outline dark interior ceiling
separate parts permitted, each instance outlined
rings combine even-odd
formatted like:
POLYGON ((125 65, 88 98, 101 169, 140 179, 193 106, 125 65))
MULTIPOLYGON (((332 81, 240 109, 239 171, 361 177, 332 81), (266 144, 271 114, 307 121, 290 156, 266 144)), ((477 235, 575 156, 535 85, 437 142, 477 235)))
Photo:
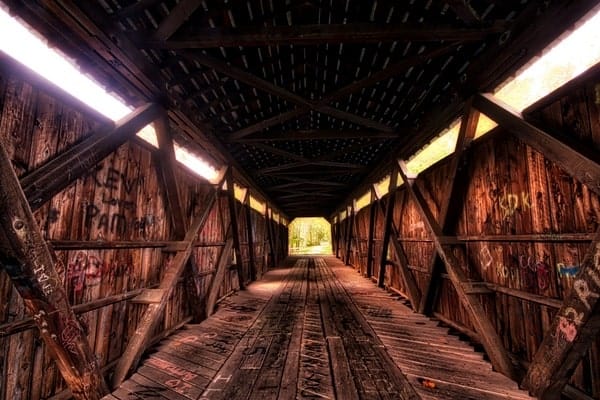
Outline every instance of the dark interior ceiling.
POLYGON ((352 0, 142 0, 4 1, 18 14, 124 98, 134 104, 157 99, 169 105, 171 118, 180 137, 207 151, 215 161, 234 162, 245 172, 247 181, 253 182, 290 217, 322 215, 328 216, 365 182, 378 176, 392 157, 410 155, 459 114, 466 98, 475 92, 491 90, 597 3, 593 1, 461 0, 362 1, 352 0))

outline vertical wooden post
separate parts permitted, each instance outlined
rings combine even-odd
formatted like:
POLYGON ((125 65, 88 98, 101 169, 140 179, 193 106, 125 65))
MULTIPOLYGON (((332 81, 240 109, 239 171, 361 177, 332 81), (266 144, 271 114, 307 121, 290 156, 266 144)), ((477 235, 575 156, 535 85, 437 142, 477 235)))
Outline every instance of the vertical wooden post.
POLYGON ((373 274, 374 254, 374 234, 376 214, 376 209, 378 205, 376 204, 375 193, 373 188, 371 188, 371 201, 369 213, 369 228, 368 237, 367 260, 366 275, 369 279, 373 274))
POLYGON ((271 210, 269 206, 267 205, 266 209, 265 218, 266 228, 271 257, 271 267, 275 267, 276 263, 277 265, 276 259, 274 241, 272 229, 272 225, 270 216, 271 214, 271 210))
POLYGON ((345 247, 346 245, 345 255, 346 253, 345 260, 345 265, 350 265, 350 258, 352 247, 353 228, 354 220, 354 210, 353 205, 347 206, 347 229, 346 234, 347 232, 345 247))
MULTIPOLYGON (((416 309, 420 301, 420 291, 412 273, 409 268, 408 258, 400 241, 400 235, 393 220, 392 221, 390 227, 390 241, 393 247, 399 263, 398 268, 398 272, 402 280, 406 293, 406 295, 411 303, 413 309, 416 309)), ((379 200, 375 205, 380 206, 382 215, 385 215, 385 209, 382 203, 379 200)), ((400 207, 400 211, 404 209, 404 201, 400 207)), ((374 192, 376 198, 378 193, 374 192)))
MULTIPOLYGON (((443 233, 448 233, 447 230, 453 228, 456 223, 456 219, 461 207, 458 198, 464 189, 463 187, 468 181, 466 174, 457 176, 460 164, 463 159, 463 154, 472 141, 475 135, 480 113, 471 107, 471 100, 466 105, 464 114, 462 118, 458 137, 448 174, 448 186, 439 202, 440 206, 439 219, 441 228, 443 233), (449 212, 452 204, 453 211, 449 212)), ((428 269, 430 273, 430 277, 424 288, 418 308, 418 313, 428 314, 433 310, 439 279, 438 279, 442 265, 437 252, 434 252, 429 260, 428 269)))
POLYGON ((72 394, 75 399, 99 399, 108 393, 108 389, 86 337, 69 303, 58 271, 63 271, 64 267, 59 262, 55 262, 36 222, 4 146, 0 142, 0 260, 22 298, 26 309, 33 318, 46 345, 72 394))
POLYGON ((230 215, 231 232, 232 232, 234 250, 236 259, 236 270, 237 268, 239 286, 240 290, 244 290, 245 286, 243 274, 243 268, 241 250, 239 235, 239 229, 236 208, 236 202, 234 189, 233 170, 231 166, 227 172, 226 176, 228 196, 228 204, 230 215))
POLYGON ((514 380, 516 376, 514 368, 502 341, 491 322, 487 317, 485 311, 476 294, 468 293, 463 285, 468 285, 468 279, 458 260, 454 255, 450 246, 442 243, 442 229, 436 221, 423 196, 414 182, 414 177, 409 177, 405 163, 399 159, 398 163, 400 167, 399 172, 422 217, 426 227, 434 242, 437 251, 444 263, 449 277, 455 289, 457 295, 468 314, 470 319, 480 336, 484 347, 494 367, 500 372, 514 380))
MULTIPOLYGON (((187 221, 185 215, 184 209, 179 190, 176 169, 177 163, 167 110, 161 109, 158 117, 154 123, 159 148, 156 154, 158 157, 156 164, 157 173, 164 190, 164 196, 167 213, 170 217, 171 222, 172 234, 174 240, 181 240, 184 236, 187 230, 187 221)), ((201 321, 204 316, 203 298, 199 295, 194 277, 197 267, 193 251, 187 262, 188 276, 185 287, 186 294, 189 301, 193 318, 197 321, 201 321)))
POLYGON ((175 171, 176 161, 174 147, 170 131, 168 115, 164 108, 154 123, 156 133, 159 147, 158 151, 157 170, 164 189, 167 209, 171 220, 171 225, 173 229, 175 238, 182 239, 186 232, 186 222, 184 214, 175 171))
POLYGON ((331 238, 332 250, 333 254, 335 254, 336 240, 335 236, 336 224, 336 218, 334 217, 330 222, 330 232, 331 238))
POLYGON ((212 277, 211 282, 206 297, 206 308, 205 313, 207 317, 211 316, 214 312, 215 307, 220 289, 226 273, 230 264, 230 259, 233 246, 233 238, 231 234, 231 230, 229 230, 226 239, 225 245, 222 249, 216 265, 215 272, 212 277))
POLYGON ((336 237, 335 244, 335 254, 336 258, 340 259, 340 244, 341 236, 340 238, 341 226, 341 221, 338 213, 336 218, 337 222, 336 223, 336 228, 335 233, 336 237))
POLYGON ((390 239, 392 220, 393 222, 393 214, 397 184, 397 175, 398 177, 397 167, 394 166, 391 171, 386 209, 384 220, 384 232, 382 250, 379 266, 378 286, 383 288, 385 281, 385 274, 387 259, 388 248, 390 239))
POLYGON ((272 213, 271 223, 273 240, 274 246, 275 260, 275 264, 278 265, 281 260, 280 259, 280 234, 281 234, 280 230, 279 223, 275 221, 275 219, 272 213))
POLYGON ((133 337, 130 338, 128 345, 123 355, 116 366, 112 381, 113 387, 119 386, 123 381, 132 369, 136 367, 152 336, 154 330, 162 316, 168 300, 177 284, 179 278, 182 274, 192 252, 194 240, 205 224, 218 195, 218 190, 217 188, 202 212, 195 217, 184 238, 185 246, 182 250, 178 251, 167 269, 166 269, 159 285, 160 297, 156 303, 149 304, 139 324, 133 337))
MULTIPOLYGON (((206 313, 207 317, 213 314, 218 297, 219 292, 230 265, 231 256, 233 249, 233 225, 230 225, 224 234, 225 234, 225 245, 222 249, 216 267, 215 272, 212 277, 206 296, 206 313)), ((241 219, 241 208, 238 212, 238 219, 241 219)), ((248 196, 248 192, 246 192, 246 196, 248 196)), ((244 202, 246 202, 246 198, 244 198, 244 202)))
POLYGON ((256 281, 257 278, 254 248, 254 241, 252 223, 252 209, 250 203, 250 197, 248 194, 246 202, 246 218, 247 238, 249 258, 250 278, 252 281, 256 281))

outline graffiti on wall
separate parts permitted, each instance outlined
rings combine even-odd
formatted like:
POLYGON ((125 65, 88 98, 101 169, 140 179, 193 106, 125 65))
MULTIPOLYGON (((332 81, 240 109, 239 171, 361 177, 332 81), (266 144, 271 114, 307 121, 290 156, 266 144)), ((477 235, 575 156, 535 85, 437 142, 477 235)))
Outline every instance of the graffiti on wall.
MULTIPOLYGON (((491 268, 495 270, 496 274, 499 279, 521 279, 523 287, 529 290, 536 288, 541 292, 549 288, 551 276, 551 268, 547 262, 548 256, 545 255, 537 258, 530 255, 525 255, 509 254, 509 262, 507 266, 501 259, 499 262, 487 245, 483 245, 479 252, 479 262, 483 272, 491 268)), ((500 251, 503 248, 499 247, 500 251)))
POLYGON ((590 267, 585 269, 573 284, 573 290, 579 301, 583 307, 565 307, 562 311, 559 316, 555 335, 557 340, 563 339, 565 344, 573 342, 576 338, 580 327, 584 320, 585 315, 592 312, 597 300, 600 296, 597 292, 600 287, 600 243, 597 243, 595 249, 593 258, 590 267))
POLYGON ((98 203, 83 203, 84 227, 97 230, 99 235, 111 233, 120 236, 130 233, 138 234, 142 237, 146 238, 157 224, 157 217, 150 214, 135 217, 136 203, 130 200, 131 195, 136 193, 139 188, 143 187, 145 179, 141 176, 130 178, 123 172, 117 169, 110 167, 104 171, 100 164, 94 172, 88 175, 86 179, 93 179, 97 190, 104 190, 98 203), (115 195, 115 192, 122 194, 121 196, 115 195))
POLYGON ((541 260, 537 260, 533 257, 526 255, 521 255, 519 258, 519 266, 521 270, 523 282, 526 288, 530 289, 530 290, 536 287, 541 291, 548 289, 550 282, 550 271, 551 269, 545 261, 541 260))
POLYGON ((499 200, 499 207, 501 208, 504 218, 512 217, 517 210, 525 211, 531 208, 529 194, 525 192, 521 192, 520 194, 510 193, 505 193, 499 200))
POLYGON ((561 263, 557 263, 557 273, 560 279, 561 278, 565 277, 570 278, 575 277, 579 271, 579 265, 569 265, 564 262, 559 262, 561 263))
POLYGON ((78 251, 72 259, 68 261, 67 270, 67 289, 72 290, 75 295, 79 294, 86 288, 97 286, 101 283, 102 277, 112 278, 118 276, 122 276, 129 273, 132 269, 131 260, 111 260, 107 263, 101 259, 96 251, 78 251))

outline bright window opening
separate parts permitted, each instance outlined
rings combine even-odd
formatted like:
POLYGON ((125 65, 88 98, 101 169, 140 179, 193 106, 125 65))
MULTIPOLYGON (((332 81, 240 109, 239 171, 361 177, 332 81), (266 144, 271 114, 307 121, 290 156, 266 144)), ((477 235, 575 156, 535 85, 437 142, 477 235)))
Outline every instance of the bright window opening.
MULTIPOLYGON (((99 84, 89 77, 83 74, 72 60, 69 60, 55 49, 48 47, 47 41, 9 15, 6 11, 0 8, 0 50, 62 89, 67 93, 113 121, 117 121, 130 113, 133 109, 128 106, 114 94, 108 92, 99 84)), ((217 170, 179 144, 174 143, 176 159, 192 171, 213 183, 218 179, 219 174, 217 170)), ((153 146, 158 147, 155 129, 149 125, 138 132, 138 136, 153 146)))
POLYGON ((310 218, 295 218, 289 225, 289 253, 293 255, 304 254, 313 254, 328 255, 332 254, 331 235, 331 225, 323 218, 312 217, 310 218))
POLYGON ((378 182, 377 181, 374 185, 375 192, 376 190, 377 197, 381 199, 384 195, 388 193, 389 189, 390 175, 388 175, 378 182))
POLYGON ((355 207, 355 212, 357 212, 371 203, 371 191, 369 190, 364 194, 356 200, 355 207))
POLYGON ((260 201, 253 196, 251 195, 250 194, 249 199, 250 207, 262 215, 264 215, 266 211, 266 205, 265 203, 260 201))
POLYGON ((238 201, 242 203, 244 202, 247 190, 247 189, 237 185, 237 184, 234 183, 234 196, 238 201))
MULTIPOLYGON (((597 9, 583 18, 576 29, 565 35, 546 48, 541 56, 535 59, 519 71, 515 76, 504 83, 495 91, 494 96, 517 110, 521 111, 552 92, 600 62, 600 9, 597 9)), ((460 118, 430 143, 414 155, 407 164, 410 171, 416 173, 421 172, 443 158, 454 152, 460 124, 460 118)), ((482 113, 479 120, 475 138, 482 136, 493 129, 497 124, 482 113)))
POLYGON ((408 170, 414 174, 418 174, 445 157, 454 152, 460 128, 460 118, 452 123, 450 127, 444 131, 441 135, 437 137, 420 151, 415 154, 406 164, 408 170))

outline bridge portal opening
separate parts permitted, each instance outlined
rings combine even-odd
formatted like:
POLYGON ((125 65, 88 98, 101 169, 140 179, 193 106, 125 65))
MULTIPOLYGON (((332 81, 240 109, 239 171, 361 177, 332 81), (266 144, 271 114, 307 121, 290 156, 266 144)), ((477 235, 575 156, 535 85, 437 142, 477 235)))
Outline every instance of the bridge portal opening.
POLYGON ((332 253, 331 227, 329 222, 325 219, 321 217, 307 217, 303 218, 297 218, 292 221, 289 226, 289 254, 294 255, 316 254, 323 255, 328 255, 332 253))

